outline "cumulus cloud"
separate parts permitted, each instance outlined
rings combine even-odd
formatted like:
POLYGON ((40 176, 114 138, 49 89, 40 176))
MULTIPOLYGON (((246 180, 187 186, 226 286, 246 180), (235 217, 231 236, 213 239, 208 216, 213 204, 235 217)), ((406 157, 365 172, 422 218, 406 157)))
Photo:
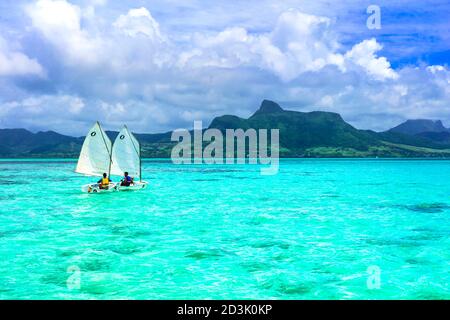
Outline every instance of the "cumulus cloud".
POLYGON ((229 28, 215 35, 208 35, 196 34, 192 39, 195 46, 191 51, 180 54, 179 65, 185 66, 190 64, 195 67, 204 66, 214 66, 228 68, 234 68, 240 66, 253 66, 271 71, 284 81, 289 82, 307 71, 319 71, 327 66, 335 66, 344 73, 347 69, 354 70, 357 66, 376 80, 395 79, 397 75, 385 57, 377 57, 377 52, 383 48, 375 39, 365 40, 355 46, 347 52, 343 53, 339 51, 341 46, 337 40, 337 35, 331 30, 332 23, 329 18, 307 14, 291 9, 280 15, 273 30, 269 33, 253 35, 242 27, 229 28))
POLYGON ((116 28, 125 34, 129 36, 134 37, 142 35, 152 40, 163 41, 163 38, 161 34, 159 25, 152 16, 150 12, 146 8, 142 7, 137 9, 130 9, 126 15, 120 15, 118 19, 113 24, 116 28))
POLYGON ((369 75, 378 80, 391 79, 396 79, 398 76, 396 72, 392 69, 390 64, 385 57, 377 57, 376 52, 380 51, 383 47, 376 41, 377 40, 373 38, 369 40, 365 40, 358 44, 354 45, 352 49, 345 54, 345 57, 350 61, 362 67, 369 75))
POLYGON ((0 76, 14 76, 33 75, 41 77, 45 75, 45 73, 43 68, 36 59, 32 59, 23 53, 19 51, 13 49, 8 45, 7 41, 0 36, 0 76))
POLYGON ((116 33, 104 30, 102 36, 95 37, 86 30, 81 28, 81 8, 64 0, 40 0, 28 8, 28 13, 33 22, 33 26, 43 34, 70 61, 78 66, 81 63, 106 63, 100 58, 104 57, 111 67, 129 71, 130 67, 145 69, 145 65, 153 63, 160 67, 200 68, 207 67, 232 68, 243 67, 252 67, 267 70, 273 73, 283 81, 288 82, 308 71, 319 71, 326 66, 332 65, 344 72, 356 65, 378 80, 396 77, 396 73, 392 70, 386 58, 375 56, 382 46, 374 39, 366 40, 356 45, 346 53, 339 53, 340 45, 332 29, 332 22, 329 18, 308 14, 292 9, 282 13, 278 18, 273 30, 267 33, 253 34, 241 27, 231 27, 215 34, 197 33, 192 36, 186 49, 173 46, 167 36, 162 33, 158 22, 154 19, 149 10, 143 7, 129 10, 126 14, 121 14, 112 24, 116 33))
POLYGON ((327 65, 335 65, 343 67, 343 56, 336 52, 339 46, 330 30, 330 19, 303 13, 293 9, 285 12, 280 15, 273 30, 269 33, 259 34, 251 34, 245 29, 241 27, 229 28, 215 35, 208 35, 196 34, 192 40, 196 47, 188 52, 184 52, 180 57, 180 63, 184 66, 191 62, 193 66, 215 66, 232 68, 239 66, 251 66, 269 70, 286 82, 290 81, 306 71, 317 71, 327 65))
POLYGON ((76 64, 80 62, 87 63, 94 63, 98 61, 98 54, 101 44, 99 39, 95 39, 85 30, 81 28, 81 8, 64 0, 40 0, 27 6, 26 11, 32 22, 34 28, 40 32, 52 45, 56 47, 65 58, 71 63, 76 64))

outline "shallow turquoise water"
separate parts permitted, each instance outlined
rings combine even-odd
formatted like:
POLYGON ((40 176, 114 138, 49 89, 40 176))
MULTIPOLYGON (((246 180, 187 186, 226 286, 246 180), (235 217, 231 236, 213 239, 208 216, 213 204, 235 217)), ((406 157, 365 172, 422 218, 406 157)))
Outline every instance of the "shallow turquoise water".
POLYGON ((79 186, 92 180, 74 173, 75 161, 0 161, 0 298, 63 299, 83 298, 92 299, 231 299, 235 298, 254 299, 450 299, 450 161, 391 160, 282 160, 279 175, 262 177, 256 165, 176 165, 164 160, 144 161, 144 173, 151 184, 145 191, 92 195, 80 193, 79 186), (368 268, 380 270, 379 289, 368 286, 368 268))

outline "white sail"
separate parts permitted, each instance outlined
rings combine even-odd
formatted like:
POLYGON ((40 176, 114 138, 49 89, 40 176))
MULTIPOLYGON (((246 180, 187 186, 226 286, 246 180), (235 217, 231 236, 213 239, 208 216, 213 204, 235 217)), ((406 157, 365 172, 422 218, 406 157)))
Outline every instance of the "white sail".
POLYGON ((79 158, 75 172, 95 176, 100 176, 104 173, 109 173, 111 164, 111 159, 112 143, 103 130, 98 122, 90 129, 90 130, 84 141, 79 158))
POLYGON ((112 154, 112 161, 111 174, 116 175, 123 176, 125 171, 132 177, 140 177, 140 150, 139 143, 132 133, 128 129, 125 125, 116 138, 113 145, 112 154))

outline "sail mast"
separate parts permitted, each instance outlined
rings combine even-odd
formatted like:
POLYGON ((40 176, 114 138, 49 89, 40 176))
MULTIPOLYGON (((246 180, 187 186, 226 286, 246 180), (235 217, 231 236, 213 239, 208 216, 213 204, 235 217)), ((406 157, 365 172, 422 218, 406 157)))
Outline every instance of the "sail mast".
POLYGON ((141 152, 141 146, 139 142, 138 141, 139 145, 139 180, 142 181, 142 167, 141 152))

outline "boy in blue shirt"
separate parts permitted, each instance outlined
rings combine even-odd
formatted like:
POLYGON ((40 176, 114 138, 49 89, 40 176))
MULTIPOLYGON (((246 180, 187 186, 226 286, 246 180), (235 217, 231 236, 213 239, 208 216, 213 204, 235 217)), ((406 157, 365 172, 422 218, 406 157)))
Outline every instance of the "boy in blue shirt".
POLYGON ((133 182, 133 178, 128 175, 128 172, 124 172, 124 178, 122 179, 121 186, 130 186, 133 182))

